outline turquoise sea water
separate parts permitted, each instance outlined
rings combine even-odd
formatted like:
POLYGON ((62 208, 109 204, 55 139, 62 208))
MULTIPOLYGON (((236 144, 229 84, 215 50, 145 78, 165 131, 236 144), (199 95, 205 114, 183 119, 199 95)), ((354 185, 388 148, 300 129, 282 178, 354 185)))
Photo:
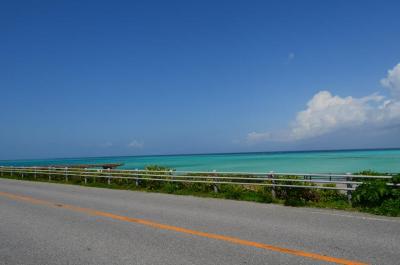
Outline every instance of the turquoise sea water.
POLYGON ((346 151, 321 151, 299 152, 279 152, 257 153, 221 154, 185 155, 149 156, 136 156, 85 158, 51 159, 29 160, 0 161, 0 165, 27 166, 40 166, 59 165, 82 164, 111 163, 125 163, 121 168, 128 169, 142 168, 147 165, 154 164, 170 167, 179 170, 208 171, 216 170, 223 171, 270 172, 268 171, 282 172, 305 173, 337 173, 356 172, 369 169, 381 172, 400 172, 400 149, 392 150, 368 150, 346 151))

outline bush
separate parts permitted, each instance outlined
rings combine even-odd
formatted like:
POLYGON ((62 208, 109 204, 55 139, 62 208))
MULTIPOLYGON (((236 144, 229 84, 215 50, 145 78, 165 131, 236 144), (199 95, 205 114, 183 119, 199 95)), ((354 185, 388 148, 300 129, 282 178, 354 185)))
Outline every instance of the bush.
MULTIPOLYGON (((320 201, 323 202, 336 202, 343 201, 347 202, 347 196, 343 193, 342 193, 338 190, 333 190, 323 189, 318 191, 320 197, 320 201)), ((336 184, 327 184, 323 186, 332 187, 336 187, 336 184)))
POLYGON ((270 188, 264 187, 257 187, 249 186, 245 187, 240 185, 228 184, 224 184, 219 186, 219 192, 224 198, 238 200, 253 201, 257 202, 270 203, 273 201, 272 192, 271 194, 270 188))
MULTIPOLYGON (((167 167, 155 165, 149 165, 145 167, 146 172, 145 170, 144 174, 164 175, 167 176, 172 174, 169 171, 173 170, 167 167), (158 172, 160 171, 168 171, 168 172, 158 172)), ((150 190, 159 190, 163 188, 166 184, 172 184, 170 183, 161 181, 153 180, 142 180, 141 183, 150 190)), ((140 176, 143 177, 147 177, 144 175, 140 176)))
MULTIPOLYGON (((398 187, 386 185, 386 180, 366 180, 363 184, 358 187, 353 193, 352 200, 353 205, 360 208, 365 211, 377 214, 392 216, 400 216, 400 190, 398 187)), ((393 177, 392 182, 397 185, 400 181, 400 175, 398 175, 393 177)))
POLYGON ((226 184, 220 186, 219 191, 224 194, 225 198, 230 199, 236 199, 234 200, 240 199, 244 191, 244 188, 238 185, 226 184))
POLYGON ((285 201, 285 205, 296 206, 303 206, 307 204, 308 201, 317 202, 320 200, 320 196, 317 190, 310 188, 287 188, 287 195, 285 201))
POLYGON ((180 189, 179 188, 175 183, 165 183, 162 188, 162 191, 168 193, 173 193, 180 189))
MULTIPOLYGON (((305 186, 304 188, 279 187, 275 187, 276 197, 279 199, 284 200, 284 204, 290 206, 305 206, 309 202, 316 202, 320 201, 321 197, 320 191, 311 187, 306 189, 306 186, 313 186, 313 184, 304 182, 297 182, 294 184, 298 185, 305 186)), ((294 183, 290 181, 279 181, 279 184, 286 185, 293 185, 294 183)), ((304 179, 299 177, 295 176, 286 176, 285 179, 304 179)))
POLYGON ((367 207, 377 207, 381 205, 385 200, 389 199, 390 195, 390 188, 387 186, 385 181, 379 180, 369 180, 357 187, 357 189, 353 192, 352 197, 352 202, 354 206, 367 207))
POLYGON ((267 187, 265 187, 258 190, 259 198, 259 200, 257 201, 267 203, 272 203, 274 200, 272 195, 271 188, 267 187))
POLYGON ((395 175, 397 176, 393 176, 392 181, 394 184, 400 184, 400 174, 395 175))
POLYGON ((381 206, 378 208, 377 208, 375 213, 384 215, 393 216, 400 216, 400 199, 390 199, 388 200, 383 202, 381 206))
POLYGON ((292 206, 297 207, 304 206, 306 205, 306 201, 302 198, 291 197, 287 198, 284 202, 284 205, 288 206, 292 206))

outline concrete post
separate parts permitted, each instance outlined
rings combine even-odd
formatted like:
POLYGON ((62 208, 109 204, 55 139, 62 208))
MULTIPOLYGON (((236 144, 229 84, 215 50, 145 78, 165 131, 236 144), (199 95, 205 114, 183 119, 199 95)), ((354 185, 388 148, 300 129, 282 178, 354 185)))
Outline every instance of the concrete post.
MULTIPOLYGON (((274 200, 276 197, 275 185, 275 181, 273 180, 272 179, 271 184, 274 186, 271 186, 271 195, 274 200)), ((273 179, 274 177, 273 171, 270 171, 268 177, 269 175, 269 178, 273 179)))
MULTIPOLYGON (((213 186, 214 192, 217 193, 218 193, 218 186, 214 183, 213 186)), ((213 175, 215 178, 216 174, 216 170, 213 170, 213 175)), ((213 179, 213 181, 216 182, 216 179, 213 179)))
POLYGON ((108 168, 108 175, 109 173, 108 184, 110 185, 111 184, 110 171, 112 169, 108 168))
POLYGON ((139 181, 137 173, 138 173, 138 169, 136 167, 135 172, 136 172, 135 177, 136 177, 135 182, 136 186, 139 186, 139 181))
MULTIPOLYGON (((171 168, 169 171, 170 178, 169 176, 170 180, 174 180, 173 179, 173 171, 171 168)), ((170 182, 172 183, 170 184, 175 185, 176 188, 178 188, 178 183, 173 184, 175 183, 172 181, 170 182)))
POLYGON ((85 186, 87 183, 87 177, 86 176, 87 168, 85 168, 84 171, 84 180, 85 186))
POLYGON ((36 181, 37 175, 36 169, 37 170, 35 166, 34 168, 34 178, 36 181))
MULTIPOLYGON (((102 175, 103 171, 104 170, 100 169, 97 171, 101 174, 99 175, 102 175)), ((93 179, 93 183, 97 182, 96 181, 96 177, 94 175, 93 179)))
POLYGON ((65 179, 67 183, 68 181, 68 167, 63 168, 65 169, 65 179))
POLYGON ((51 167, 48 167, 48 176, 50 182, 51 180, 51 167))
MULTIPOLYGON (((347 190, 347 196, 349 204, 351 204, 352 194, 352 190, 347 190)), ((353 187, 351 183, 350 185, 348 182, 347 187, 349 189, 351 189, 353 187)), ((346 181, 352 181, 352 178, 350 177, 346 177, 346 181)), ((346 173, 346 175, 351 175, 351 173, 346 173)))

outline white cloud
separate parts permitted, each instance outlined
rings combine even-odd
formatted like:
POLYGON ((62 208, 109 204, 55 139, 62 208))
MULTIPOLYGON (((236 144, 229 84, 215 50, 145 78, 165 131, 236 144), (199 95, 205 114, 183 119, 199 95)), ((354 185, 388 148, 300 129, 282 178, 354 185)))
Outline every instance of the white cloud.
POLYGON ((343 128, 348 128, 355 127, 367 124, 373 124, 383 122, 387 119, 387 115, 382 115, 388 106, 384 106, 383 97, 376 94, 360 98, 333 96, 329 91, 320 91, 307 103, 307 109, 298 113, 295 121, 290 131, 290 139, 296 140, 315 137, 343 128))
POLYGON ((307 108, 297 113, 295 121, 291 125, 289 129, 281 132, 252 132, 247 135, 247 142, 274 141, 292 141, 316 137, 342 129, 355 128, 365 126, 374 127, 375 129, 400 124, 400 97, 396 97, 400 94, 400 63, 388 72, 388 76, 381 81, 383 85, 390 88, 392 93, 392 98, 387 99, 383 96, 376 93, 371 95, 359 98, 355 98, 350 96, 344 97, 333 95, 328 91, 321 91, 315 94, 307 104, 307 108))
POLYGON ((135 140, 131 141, 128 145, 128 147, 138 149, 143 148, 144 144, 145 143, 135 140))
POLYGON ((399 63, 392 69, 388 71, 387 77, 382 79, 381 82, 381 84, 385 87, 389 88, 391 92, 393 97, 400 99, 400 63, 399 63))

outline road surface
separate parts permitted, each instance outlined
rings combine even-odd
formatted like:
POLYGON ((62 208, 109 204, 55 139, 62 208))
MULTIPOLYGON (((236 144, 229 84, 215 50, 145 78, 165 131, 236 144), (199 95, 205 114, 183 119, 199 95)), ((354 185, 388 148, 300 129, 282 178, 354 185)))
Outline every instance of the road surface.
POLYGON ((400 264, 400 218, 392 218, 330 210, 285 207, 277 205, 172 195, 93 188, 79 186, 0 179, 0 264, 163 264, 219 264, 359 264, 400 264))

